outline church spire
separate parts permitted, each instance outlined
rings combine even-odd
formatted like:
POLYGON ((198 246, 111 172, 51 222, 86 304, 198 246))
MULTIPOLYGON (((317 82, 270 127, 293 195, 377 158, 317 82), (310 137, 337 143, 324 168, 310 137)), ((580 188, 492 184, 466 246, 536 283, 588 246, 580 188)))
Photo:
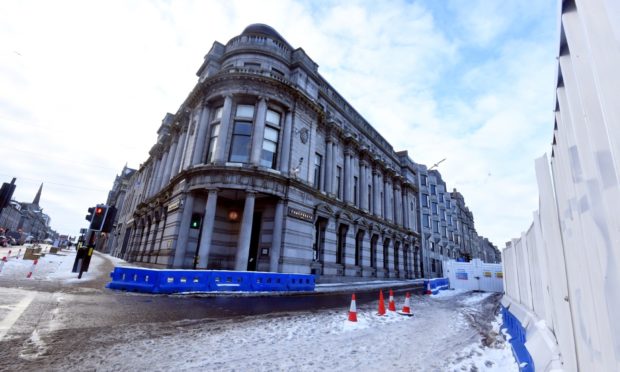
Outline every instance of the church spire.
POLYGON ((32 203, 33 204, 37 206, 39 206, 40 199, 42 191, 43 183, 42 183, 32 203))

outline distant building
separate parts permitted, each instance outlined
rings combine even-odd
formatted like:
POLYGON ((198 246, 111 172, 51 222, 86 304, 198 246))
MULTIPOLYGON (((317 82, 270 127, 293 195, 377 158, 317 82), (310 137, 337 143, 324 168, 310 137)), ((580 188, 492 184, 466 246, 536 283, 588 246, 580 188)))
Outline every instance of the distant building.
MULTIPOLYGON (((225 45, 215 42, 198 71, 199 81, 175 114, 166 114, 158 130, 158 139, 145 163, 122 179, 117 178, 109 202, 121 205, 109 250, 116 256, 162 268, 249 270, 316 274, 324 281, 354 280, 358 278, 412 278, 422 276, 424 264, 419 226, 419 165, 413 162, 406 152, 398 152, 318 73, 318 65, 300 48, 295 49, 269 26, 256 24, 249 26, 225 45)), ((449 240, 447 214, 438 212, 436 219, 442 228, 436 234, 442 243, 433 248, 428 256, 438 260, 456 255, 456 245, 449 240)), ((437 171, 430 171, 444 199, 439 210, 444 211, 450 196, 437 171)))

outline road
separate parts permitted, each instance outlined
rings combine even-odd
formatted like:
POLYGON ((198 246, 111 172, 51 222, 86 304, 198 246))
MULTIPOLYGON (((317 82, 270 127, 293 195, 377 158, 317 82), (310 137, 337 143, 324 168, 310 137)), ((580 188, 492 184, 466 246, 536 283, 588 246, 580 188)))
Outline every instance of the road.
MULTIPOLYGON (((98 256, 97 277, 85 282, 47 281, 7 281, 0 277, 0 313, 4 318, 0 323, 0 369, 17 370, 133 370, 153 367, 148 360, 157 362, 155 369, 232 369, 257 362, 260 358, 254 349, 273 355, 282 353, 277 347, 287 347, 280 341, 296 335, 295 344, 302 349, 310 346, 338 344, 338 337, 349 337, 343 331, 342 320, 346 319, 351 292, 323 293, 305 296, 247 297, 217 296, 156 296, 112 291, 104 288, 108 280, 105 274, 115 266, 106 256, 98 256), (206 355, 200 346, 205 342, 234 349, 232 355, 237 362, 206 355), (238 343, 226 335, 235 335, 241 344, 255 342, 257 346, 239 348, 238 343), (186 354, 191 355, 191 363, 184 359, 186 354), (270 338, 268 347, 262 334, 270 338), (179 350, 179 346, 186 342, 187 346, 179 350)), ((495 343, 495 335, 489 330, 499 296, 486 296, 476 309, 459 305, 460 297, 433 300, 421 295, 413 295, 412 307, 418 317, 410 322, 424 326, 424 321, 449 323, 434 326, 435 330, 426 330, 429 342, 439 342, 443 335, 458 330, 457 342, 446 349, 432 351, 446 354, 443 361, 459 359, 453 352, 480 339, 490 338, 489 344, 495 343), (459 323, 452 330, 449 322, 459 323)), ((372 315, 377 307, 377 290, 357 293, 361 322, 374 327, 397 327, 398 317, 385 324, 372 315)), ((257 366, 259 370, 295 370, 295 364, 276 358, 270 363, 257 366)), ((306 353, 297 357, 301 364, 318 367, 322 358, 318 353, 308 362, 306 353)), ((395 291, 401 307, 405 288, 395 291)), ((421 292, 418 285, 414 290, 421 292)), ((367 338, 379 337, 373 334, 367 338)))

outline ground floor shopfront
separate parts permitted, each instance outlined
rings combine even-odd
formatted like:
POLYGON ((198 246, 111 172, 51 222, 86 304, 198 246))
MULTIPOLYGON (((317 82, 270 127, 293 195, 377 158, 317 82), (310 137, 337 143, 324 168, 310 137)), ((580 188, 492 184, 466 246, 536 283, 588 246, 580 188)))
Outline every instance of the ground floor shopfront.
POLYGON ((189 174, 164 196, 139 206, 132 219, 120 227, 118 250, 114 254, 127 260, 164 268, 257 271, 316 274, 319 278, 341 280, 360 278, 412 278, 420 276, 419 247, 416 234, 320 193, 303 183, 268 172, 259 172, 242 169, 223 173, 210 168, 208 172, 197 170, 189 174))

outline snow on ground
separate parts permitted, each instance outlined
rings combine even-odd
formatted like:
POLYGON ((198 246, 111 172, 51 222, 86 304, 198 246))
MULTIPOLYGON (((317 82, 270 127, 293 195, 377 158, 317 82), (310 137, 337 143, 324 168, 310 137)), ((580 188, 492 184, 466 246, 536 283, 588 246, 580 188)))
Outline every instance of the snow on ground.
MULTIPOLYGON (((89 346, 59 355, 47 352, 30 354, 24 361, 35 363, 47 370, 180 370, 204 370, 313 371, 317 370, 352 371, 402 370, 407 371, 519 371, 509 346, 499 331, 500 317, 495 318, 491 335, 484 335, 486 341, 491 337, 492 341, 483 343, 479 325, 472 324, 472 319, 481 318, 483 304, 489 300, 490 293, 472 293, 456 290, 446 290, 432 296, 413 296, 411 303, 413 318, 389 312, 382 317, 376 315, 378 301, 357 306, 357 323, 348 322, 349 303, 343 304, 343 308, 240 317, 229 319, 206 319, 169 322, 127 324, 103 328, 83 337, 69 324, 54 323, 47 326, 40 325, 28 341, 44 351, 57 340, 73 339, 78 344, 80 335, 89 346)), ((64 250, 58 255, 46 254, 39 262, 31 279, 25 279, 33 261, 11 257, 0 274, 0 280, 21 281, 29 280, 58 282, 68 284, 79 281, 71 270, 75 257, 75 250, 64 250)), ((124 261, 104 255, 94 255, 89 272, 81 281, 109 274, 98 268, 105 259, 112 259, 116 265, 127 265, 124 261)), ((381 287, 393 282, 349 283, 351 289, 381 287)), ((342 290, 345 284, 327 285, 317 286, 318 291, 342 290)), ((397 307, 403 302, 403 298, 396 298, 397 307)), ((114 291, 101 294, 115 296, 114 291)), ((74 297, 67 295, 63 302, 74 297)), ((6 247, 0 253, 5 254, 6 247)))
MULTIPOLYGON (((62 284, 79 283, 95 279, 103 273, 100 267, 103 262, 102 258, 94 254, 91 260, 89 271, 84 273, 81 279, 77 278, 78 274, 72 272, 73 265, 75 260, 76 252, 74 249, 62 249, 56 254, 49 253, 51 245, 41 244, 42 252, 46 254, 39 258, 35 266, 33 260, 27 260, 23 259, 25 251, 30 245, 22 246, 4 247, 0 248, 0 258, 5 257, 7 258, 0 273, 0 281, 11 281, 19 283, 23 281, 33 281, 58 282, 62 284), (32 271, 31 277, 27 278, 28 273, 32 271)), ((105 275, 110 274, 106 272, 105 275)))

